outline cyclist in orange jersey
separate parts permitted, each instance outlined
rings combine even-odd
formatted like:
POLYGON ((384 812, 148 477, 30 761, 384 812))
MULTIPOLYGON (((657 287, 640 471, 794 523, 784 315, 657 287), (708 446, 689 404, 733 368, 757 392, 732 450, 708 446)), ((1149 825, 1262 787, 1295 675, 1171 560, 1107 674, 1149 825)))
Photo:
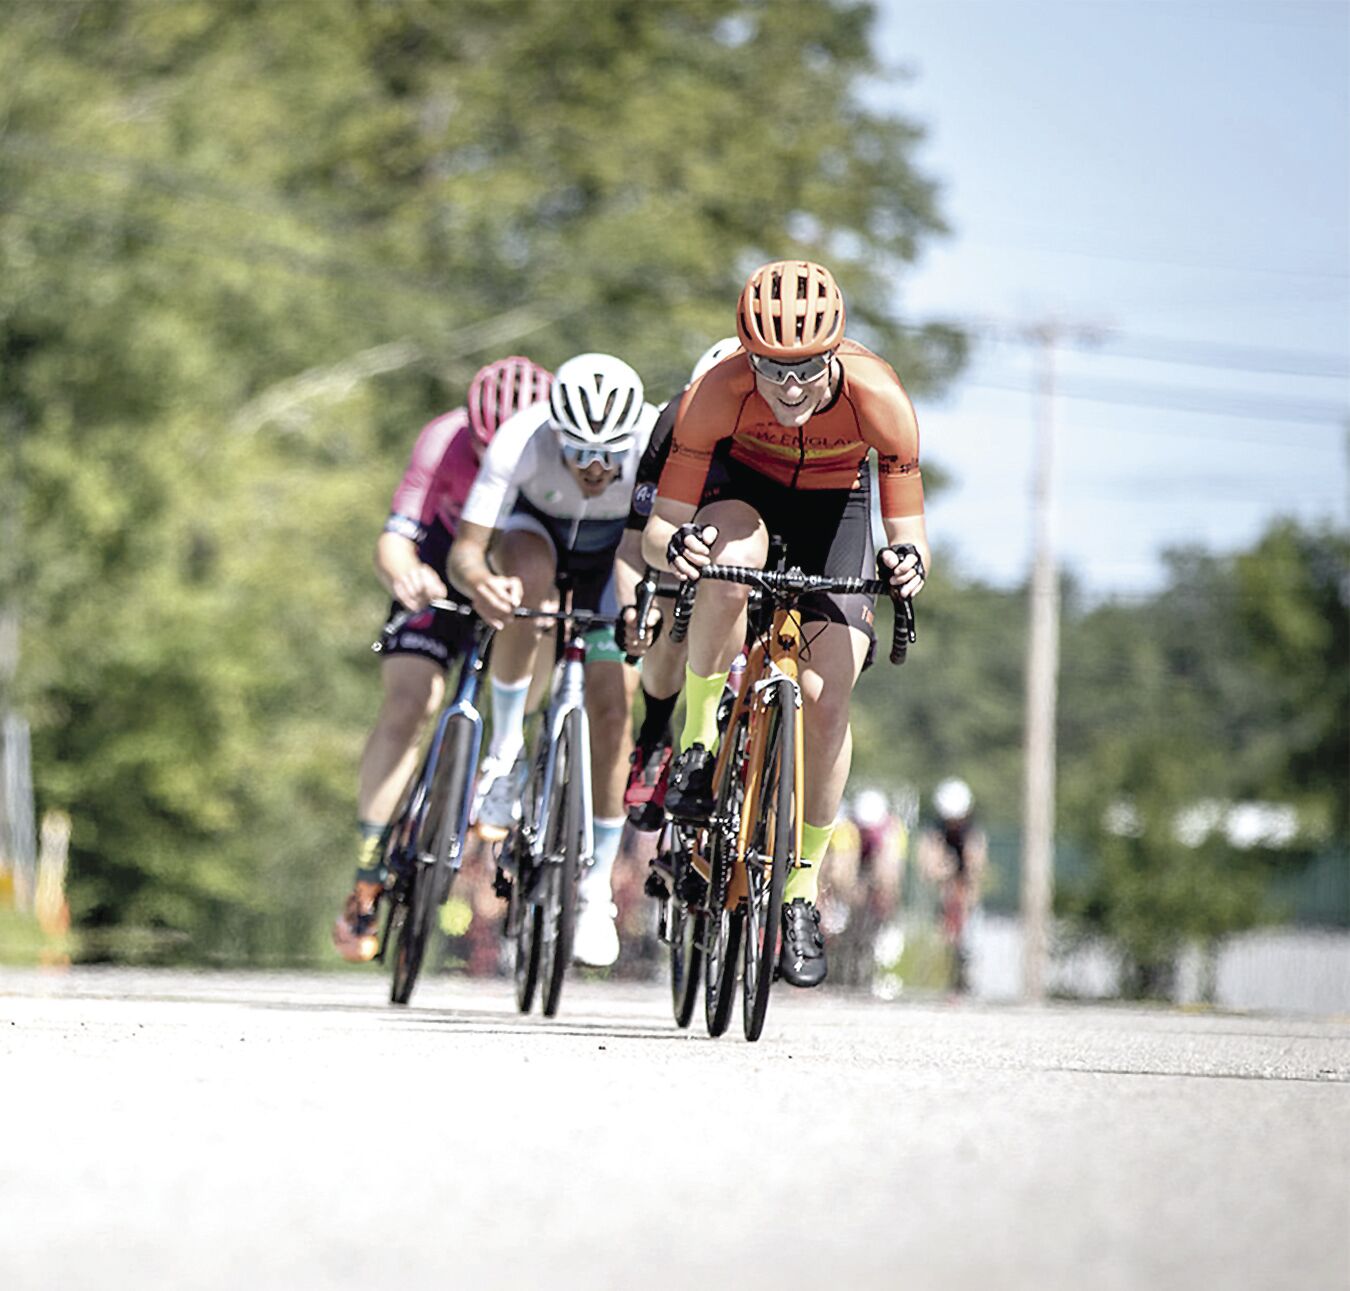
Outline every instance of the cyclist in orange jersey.
MULTIPOLYGON (((643 544, 644 559, 688 579, 710 562, 764 567, 771 533, 784 539, 788 562, 816 574, 871 577, 879 566, 896 596, 911 597, 922 588, 930 557, 924 519, 917 421, 899 378, 882 359, 844 336, 845 303, 829 270, 806 261, 778 261, 754 271, 741 294, 736 328, 743 349, 706 372, 683 398, 643 544), (886 542, 878 551, 872 542, 869 455, 877 453, 880 507, 886 542), (727 478, 716 501, 700 507, 705 479, 714 462, 727 478)), ((875 652, 872 599, 864 596, 834 595, 805 598, 801 681, 805 738, 803 865, 788 874, 779 971, 794 986, 816 986, 827 974, 816 900, 820 870, 852 762, 848 703, 854 683, 875 652)), ((685 722, 665 804, 673 817, 699 820, 711 811, 711 781, 717 705, 730 663, 745 640, 747 587, 711 581, 699 589, 689 633, 685 722)))

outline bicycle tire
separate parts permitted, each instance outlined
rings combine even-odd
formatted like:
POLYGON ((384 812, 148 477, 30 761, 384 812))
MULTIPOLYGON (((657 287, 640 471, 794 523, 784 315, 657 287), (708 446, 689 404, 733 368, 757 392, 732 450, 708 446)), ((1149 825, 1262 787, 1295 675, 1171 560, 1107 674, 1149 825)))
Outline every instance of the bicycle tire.
POLYGON ((518 867, 510 899, 523 902, 516 919, 514 981, 517 1006, 520 1012, 527 1014, 532 1010, 538 982, 541 957, 543 924, 539 916, 539 907, 524 895, 525 876, 518 867))
MULTIPOLYGON (((439 911, 447 898, 454 877, 447 857, 458 826, 458 815, 472 770, 469 761, 470 730, 466 719, 449 718, 427 789, 415 867, 410 877, 409 907, 401 922, 395 949, 391 1003, 408 1004, 429 950, 439 933, 439 911), (430 855, 431 861, 423 861, 420 855, 430 855), (421 845, 423 838, 430 844, 424 849, 421 845)), ((416 804, 419 793, 410 794, 410 802, 416 804)), ((420 779, 426 780, 425 766, 420 779)))
POLYGON ((515 862, 507 924, 508 936, 514 928, 515 958, 513 974, 518 1011, 528 1014, 532 1009, 538 987, 543 951, 544 924, 541 916, 539 886, 547 877, 536 863, 526 839, 534 836, 544 809, 541 800, 547 748, 542 731, 537 741, 529 775, 522 796, 522 820, 509 836, 506 846, 514 851, 515 862))
POLYGON ((427 918, 427 906, 432 903, 433 884, 430 865, 417 861, 408 881, 409 891, 405 899, 405 912, 400 920, 396 938, 390 998, 392 1003, 406 1005, 409 1001, 421 967, 425 945, 424 929, 427 918))
POLYGON ((545 855, 552 857, 543 876, 545 899, 541 906, 544 939, 542 971, 544 991, 543 1012, 548 1018, 557 1015, 563 983, 571 960, 578 893, 581 837, 584 826, 581 770, 575 764, 583 744, 581 732, 584 713, 578 708, 566 715, 554 770, 553 795, 549 819, 552 839, 545 855))
POLYGON ((692 911, 683 905, 677 894, 669 898, 669 926, 672 998, 674 1016, 677 1026, 684 1029, 690 1025, 697 1001, 703 964, 704 951, 703 946, 708 917, 704 911, 692 911))
POLYGON ((721 774, 715 785, 713 822, 710 828, 710 870, 704 965, 705 993, 705 1021, 710 1037, 720 1037, 729 1026, 739 956, 743 913, 740 909, 727 910, 725 902, 735 859, 743 794, 742 767, 748 735, 747 720, 743 718, 723 738, 735 741, 731 754, 725 759, 721 774))
POLYGON ((440 912, 448 900, 458 869, 458 853, 454 864, 450 856, 457 844, 463 845, 460 823, 466 797, 470 794, 474 772, 472 755, 473 725, 467 717, 456 715, 449 719, 442 744, 439 769, 444 768, 443 786, 436 792, 431 809, 437 812, 438 818, 433 820, 429 812, 425 827, 431 831, 435 861, 430 876, 432 880, 430 898, 424 909, 423 946, 423 963, 441 935, 440 912))
POLYGON ((789 682, 779 682, 769 715, 771 723, 749 838, 756 859, 746 859, 747 889, 742 983, 743 1023, 745 1038, 753 1042, 761 1036, 777 962, 783 893, 795 835, 794 792, 795 762, 795 695, 789 682), (767 884, 762 861, 768 860, 767 884))

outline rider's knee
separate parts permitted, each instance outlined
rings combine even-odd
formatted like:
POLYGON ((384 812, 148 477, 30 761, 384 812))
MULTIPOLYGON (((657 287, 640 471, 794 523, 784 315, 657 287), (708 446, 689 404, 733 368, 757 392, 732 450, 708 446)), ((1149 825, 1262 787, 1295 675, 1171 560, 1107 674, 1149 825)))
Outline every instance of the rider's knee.
POLYGON ((425 724, 438 710, 440 697, 439 688, 431 684, 423 685, 408 684, 392 688, 387 692, 379 715, 378 724, 386 735, 411 743, 419 736, 425 724))
POLYGON ((630 715, 630 702, 620 676, 611 684, 607 684, 607 679, 587 678, 587 713, 591 728, 593 741, 598 737, 603 739, 614 732, 627 732, 630 715))

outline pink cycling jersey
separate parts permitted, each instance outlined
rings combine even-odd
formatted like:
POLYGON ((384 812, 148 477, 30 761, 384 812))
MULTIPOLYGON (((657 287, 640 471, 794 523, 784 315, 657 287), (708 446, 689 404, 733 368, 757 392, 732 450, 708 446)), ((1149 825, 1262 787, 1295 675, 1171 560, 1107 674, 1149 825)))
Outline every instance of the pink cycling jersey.
POLYGON ((433 523, 438 520, 453 537, 479 468, 478 442, 464 409, 455 409, 433 420, 422 429, 414 446, 408 467, 394 493, 386 529, 419 543, 433 523))

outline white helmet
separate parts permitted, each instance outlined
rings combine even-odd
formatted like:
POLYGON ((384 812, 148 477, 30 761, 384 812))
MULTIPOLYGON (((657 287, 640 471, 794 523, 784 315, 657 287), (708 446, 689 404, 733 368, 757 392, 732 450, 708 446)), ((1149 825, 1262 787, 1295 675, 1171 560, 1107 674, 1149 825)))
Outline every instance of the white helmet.
POLYGON ((959 778, 952 777, 944 780, 937 785, 933 794, 933 805, 939 817, 945 820, 959 820, 968 815, 973 805, 973 794, 967 783, 959 778))
POLYGON ((859 792, 853 805, 853 817, 858 824, 865 826, 875 826, 884 822, 889 814, 889 809, 885 794, 881 790, 869 787, 859 792))
POLYGON ((596 452, 621 452, 630 448, 644 410, 644 392, 642 380, 633 368, 618 358, 601 353, 585 353, 569 359, 558 368, 549 395, 551 418, 563 447, 596 452))
POLYGON ((710 369, 741 348, 739 338, 732 336, 717 341, 704 352, 693 367, 688 384, 693 384, 710 369))

